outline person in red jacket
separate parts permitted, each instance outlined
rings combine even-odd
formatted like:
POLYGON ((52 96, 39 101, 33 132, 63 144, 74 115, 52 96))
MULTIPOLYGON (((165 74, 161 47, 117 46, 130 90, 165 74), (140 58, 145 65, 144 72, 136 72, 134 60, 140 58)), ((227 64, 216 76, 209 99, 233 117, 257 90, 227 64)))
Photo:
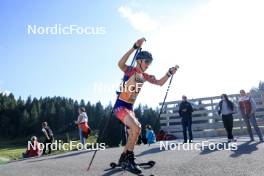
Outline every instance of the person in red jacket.
POLYGON ((254 100, 248 95, 246 94, 245 90, 240 90, 240 96, 238 104, 238 111, 241 116, 242 116, 247 127, 248 132, 250 137, 250 141, 254 141, 254 137, 252 131, 251 126, 252 124, 261 142, 263 142, 263 136, 261 130, 258 125, 256 119, 255 115, 256 111, 256 104, 254 100))
POLYGON ((26 152, 22 154, 23 156, 23 158, 35 157, 40 156, 40 147, 36 136, 33 136, 31 139, 30 143, 29 141, 28 143, 26 152))

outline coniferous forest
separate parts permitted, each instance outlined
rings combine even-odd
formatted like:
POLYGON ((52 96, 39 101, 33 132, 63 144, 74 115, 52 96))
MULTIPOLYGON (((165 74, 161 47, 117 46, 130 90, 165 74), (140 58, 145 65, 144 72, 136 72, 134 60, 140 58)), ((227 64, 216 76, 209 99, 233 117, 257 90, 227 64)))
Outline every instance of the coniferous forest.
MULTIPOLYGON (((30 96, 24 101, 20 96, 17 100, 12 93, 8 95, 0 94, 0 138, 5 139, 13 139, 26 137, 34 135, 38 136, 41 135, 41 122, 47 121, 53 131, 54 135, 62 135, 68 133, 76 132, 76 136, 78 137, 77 127, 74 122, 77 119, 79 107, 85 107, 89 120, 89 125, 93 132, 98 135, 98 134, 102 135, 102 140, 110 146, 116 146, 120 144, 122 136, 123 126, 114 115, 110 117, 112 108, 111 104, 105 107, 99 102, 92 104, 83 100, 79 101, 79 102, 70 98, 60 97, 47 97, 33 98, 30 96), (110 124, 105 128, 106 123, 110 124)), ((140 105, 134 109, 135 113, 142 125, 142 133, 144 136, 144 128, 146 124, 154 125, 158 117, 158 109, 154 110, 145 106, 140 105)), ((157 123, 156 129, 160 126, 157 123)))

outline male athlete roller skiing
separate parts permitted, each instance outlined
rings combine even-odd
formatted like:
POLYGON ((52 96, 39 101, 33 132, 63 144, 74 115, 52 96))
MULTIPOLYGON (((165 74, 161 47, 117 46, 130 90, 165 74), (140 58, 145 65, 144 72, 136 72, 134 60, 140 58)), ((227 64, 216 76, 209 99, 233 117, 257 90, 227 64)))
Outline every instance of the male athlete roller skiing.
POLYGON ((173 74, 175 74, 178 68, 177 66, 169 69, 161 79, 156 79, 155 76, 144 73, 151 64, 153 60, 151 53, 147 51, 140 51, 136 56, 136 67, 129 67, 126 63, 132 53, 136 50, 142 47, 145 40, 146 39, 142 38, 136 41, 136 42, 130 50, 126 52, 124 56, 119 60, 118 65, 120 69, 124 72, 127 79, 125 81, 122 88, 114 107, 113 111, 117 117, 122 123, 128 127, 128 138, 127 143, 122 154, 121 154, 120 158, 118 162, 119 165, 126 165, 127 169, 131 170, 133 172, 137 173, 141 173, 141 169, 137 163, 135 163, 134 153, 133 150, 141 131, 141 125, 135 116, 133 110, 133 106, 139 93, 141 88, 146 80, 149 83, 162 86, 173 74))

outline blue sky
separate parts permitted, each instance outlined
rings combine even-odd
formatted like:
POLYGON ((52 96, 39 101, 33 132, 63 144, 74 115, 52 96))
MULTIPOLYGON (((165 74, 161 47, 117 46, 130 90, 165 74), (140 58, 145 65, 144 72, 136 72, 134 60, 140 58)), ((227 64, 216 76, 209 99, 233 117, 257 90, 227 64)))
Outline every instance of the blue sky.
MULTIPOLYGON (((168 100, 178 100, 183 93, 192 98, 217 95, 223 92, 228 93, 237 93, 240 88, 249 89, 257 84, 264 76, 259 76, 263 71, 258 63, 263 55, 263 26, 260 21, 263 17, 263 2, 256 0, 250 1, 244 0, 240 1, 236 0, 222 1, 217 0, 161 1, 140 0, 114 1, 87 1, 83 0, 69 1, 35 1, 31 0, 19 1, 0 1, 0 61, 1 65, 0 74, 0 91, 11 91, 16 97, 21 96, 25 99, 29 94, 33 97, 48 96, 62 96, 94 102, 100 101, 105 105, 115 100, 114 89, 109 91, 99 91, 98 85, 109 87, 119 84, 122 74, 117 65, 118 60, 132 45, 135 40, 143 36, 148 39, 143 48, 152 52, 155 60, 148 72, 155 75, 159 78, 164 75, 169 67, 179 63, 181 68, 173 83, 172 89, 168 100), (105 34, 97 35, 28 35, 27 30, 27 25, 34 25, 51 26, 55 24, 86 26, 96 27, 101 26, 105 28, 105 34), (246 68, 251 74, 246 74, 240 70, 246 68)), ((156 87, 146 84, 137 102, 156 107, 163 98, 167 86, 156 87)))
MULTIPOLYGON (((71 3, 64 1, 45 1, 40 2, 32 1, 1 1, 1 41, 0 49, 1 57, 1 88, 13 92, 16 96, 21 95, 26 98, 30 93, 33 96, 52 96, 57 95, 71 97, 79 99, 82 98, 88 99, 90 95, 91 83, 100 80, 105 81, 113 78, 118 72, 114 65, 122 50, 122 43, 128 43, 132 38, 136 38, 137 34, 132 31, 119 16, 117 9, 119 3, 111 3, 92 1, 76 1, 71 3), (76 24, 82 26, 104 26, 106 29, 106 35, 88 36, 35 36, 27 34, 27 24, 46 25, 61 24, 65 25, 76 24), (127 37, 127 33, 132 37, 127 37)), ((96 101, 95 96, 92 101, 96 101)))

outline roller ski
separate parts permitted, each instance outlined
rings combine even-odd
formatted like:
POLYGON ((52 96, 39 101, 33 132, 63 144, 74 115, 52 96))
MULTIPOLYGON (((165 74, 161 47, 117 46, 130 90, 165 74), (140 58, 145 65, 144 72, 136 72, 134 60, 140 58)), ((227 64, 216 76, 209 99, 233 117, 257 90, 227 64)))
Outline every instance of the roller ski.
POLYGON ((155 162, 154 161, 150 161, 141 163, 135 163, 135 158, 133 153, 127 154, 123 153, 120 158, 118 162, 118 163, 113 162, 109 164, 112 169, 117 168, 122 168, 122 169, 138 175, 143 175, 142 172, 141 167, 143 167, 145 166, 150 168, 154 166, 155 164, 155 162))

